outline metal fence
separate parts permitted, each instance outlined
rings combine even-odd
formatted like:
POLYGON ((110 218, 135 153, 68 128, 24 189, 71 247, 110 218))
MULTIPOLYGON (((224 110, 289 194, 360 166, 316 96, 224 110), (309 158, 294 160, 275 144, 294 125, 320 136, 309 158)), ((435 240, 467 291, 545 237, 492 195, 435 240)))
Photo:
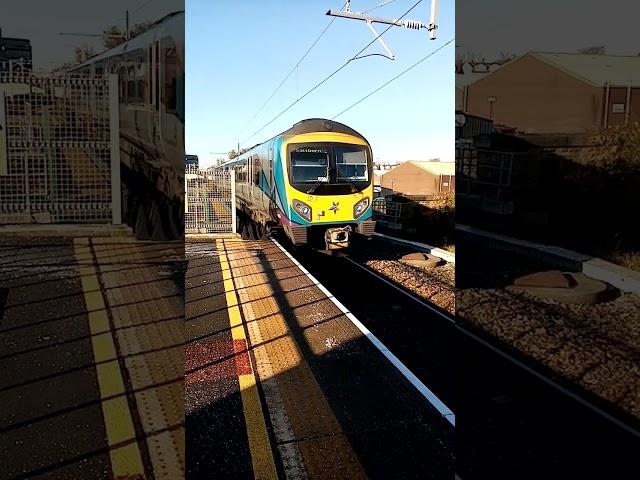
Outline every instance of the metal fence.
POLYGON ((185 233, 236 233, 235 188, 235 179, 232 170, 202 170, 192 167, 187 167, 185 171, 185 233))
POLYGON ((374 199, 372 207, 373 211, 373 218, 382 225, 394 229, 401 229, 403 221, 407 220, 407 211, 408 203, 389 201, 384 197, 381 197, 374 199))
POLYGON ((117 78, 101 78, 42 77, 28 74, 0 74, 0 224, 25 223, 120 223, 119 131, 117 78))

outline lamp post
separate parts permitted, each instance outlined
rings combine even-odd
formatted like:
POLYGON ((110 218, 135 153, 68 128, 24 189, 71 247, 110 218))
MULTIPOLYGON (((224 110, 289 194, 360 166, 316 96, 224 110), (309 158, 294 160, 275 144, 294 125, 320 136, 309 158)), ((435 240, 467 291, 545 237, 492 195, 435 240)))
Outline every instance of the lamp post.
POLYGON ((493 96, 489 96, 487 99, 487 100, 489 104, 489 118, 492 119, 493 108, 493 104, 497 101, 497 97, 493 96))

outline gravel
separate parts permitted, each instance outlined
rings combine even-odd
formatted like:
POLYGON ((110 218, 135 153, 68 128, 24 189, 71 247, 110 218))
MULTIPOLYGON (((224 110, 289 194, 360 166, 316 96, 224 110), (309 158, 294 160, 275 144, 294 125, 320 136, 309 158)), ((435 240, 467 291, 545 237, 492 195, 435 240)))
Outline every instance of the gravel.
POLYGON ((594 305, 569 305, 549 300, 543 300, 521 293, 497 288, 489 289, 472 288, 459 290, 457 296, 458 315, 467 322, 479 327, 545 365, 560 375, 617 406, 640 419, 640 322, 640 294, 624 294, 611 301, 594 305))
POLYGON ((402 256, 416 251, 417 250, 375 239, 349 256, 353 259, 375 271, 389 280, 410 291, 418 296, 452 314, 455 314, 455 265, 447 263, 433 268, 424 268, 400 260, 402 256))

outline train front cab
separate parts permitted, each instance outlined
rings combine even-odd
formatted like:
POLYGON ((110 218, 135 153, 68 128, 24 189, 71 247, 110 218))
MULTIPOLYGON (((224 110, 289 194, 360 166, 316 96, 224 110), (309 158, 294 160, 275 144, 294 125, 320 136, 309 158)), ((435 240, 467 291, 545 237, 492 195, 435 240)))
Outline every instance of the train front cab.
POLYGON ((277 212, 279 222, 295 245, 304 245, 327 250, 341 249, 350 246, 354 233, 370 239, 373 234, 375 223, 372 219, 373 180, 371 147, 363 138, 343 133, 318 132, 296 135, 283 142, 281 149, 283 180, 285 184, 287 219, 277 212))

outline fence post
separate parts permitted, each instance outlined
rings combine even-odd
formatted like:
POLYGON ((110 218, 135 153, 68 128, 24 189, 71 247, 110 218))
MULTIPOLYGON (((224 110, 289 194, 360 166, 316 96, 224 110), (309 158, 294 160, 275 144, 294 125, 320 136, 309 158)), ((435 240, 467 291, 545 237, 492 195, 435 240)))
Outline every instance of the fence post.
POLYGON ((237 233, 236 224, 236 208, 235 185, 235 171, 232 169, 228 169, 227 172, 228 173, 231 187, 231 204, 232 226, 232 233, 237 233))
POLYGON ((118 75, 112 73, 109 77, 109 118, 110 140, 111 185, 112 213, 112 225, 120 225, 122 222, 121 213, 121 195, 120 172, 120 149, 119 145, 120 139, 119 109, 118 88, 118 75))
POLYGON ((8 175, 8 147, 7 126, 5 106, 5 87, 0 83, 0 176, 8 175))

